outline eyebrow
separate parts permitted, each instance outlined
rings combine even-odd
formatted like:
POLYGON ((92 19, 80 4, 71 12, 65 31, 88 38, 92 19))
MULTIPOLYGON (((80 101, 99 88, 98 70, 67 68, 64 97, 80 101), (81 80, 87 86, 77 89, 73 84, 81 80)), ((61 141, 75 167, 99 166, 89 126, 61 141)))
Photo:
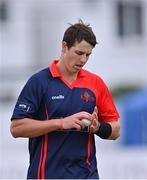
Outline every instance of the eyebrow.
POLYGON ((78 50, 76 50, 74 51, 82 54, 86 54, 86 56, 88 56, 92 53, 86 53, 82 51, 78 50))

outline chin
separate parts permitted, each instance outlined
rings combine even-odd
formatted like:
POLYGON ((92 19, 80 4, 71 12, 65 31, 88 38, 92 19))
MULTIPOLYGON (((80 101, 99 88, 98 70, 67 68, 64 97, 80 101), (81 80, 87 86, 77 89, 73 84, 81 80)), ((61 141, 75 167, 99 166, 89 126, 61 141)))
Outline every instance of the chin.
POLYGON ((75 69, 71 72, 76 73, 77 73, 81 70, 79 69, 75 69))

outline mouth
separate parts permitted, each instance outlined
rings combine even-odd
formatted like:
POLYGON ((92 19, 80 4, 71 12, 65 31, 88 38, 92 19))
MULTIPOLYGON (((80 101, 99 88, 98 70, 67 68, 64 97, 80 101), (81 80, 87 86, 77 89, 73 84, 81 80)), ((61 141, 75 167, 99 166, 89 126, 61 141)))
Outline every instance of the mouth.
POLYGON ((74 67, 77 69, 80 69, 84 66, 80 64, 76 64, 74 67))

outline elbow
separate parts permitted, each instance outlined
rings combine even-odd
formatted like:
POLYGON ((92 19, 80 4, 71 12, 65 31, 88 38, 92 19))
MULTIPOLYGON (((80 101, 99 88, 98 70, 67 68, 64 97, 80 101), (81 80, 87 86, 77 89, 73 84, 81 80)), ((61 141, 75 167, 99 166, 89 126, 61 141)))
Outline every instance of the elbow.
POLYGON ((14 127, 11 127, 10 129, 11 135, 15 138, 19 137, 14 127))
POLYGON ((15 138, 20 137, 17 130, 17 126, 16 126, 12 123, 10 127, 10 131, 11 135, 15 138))

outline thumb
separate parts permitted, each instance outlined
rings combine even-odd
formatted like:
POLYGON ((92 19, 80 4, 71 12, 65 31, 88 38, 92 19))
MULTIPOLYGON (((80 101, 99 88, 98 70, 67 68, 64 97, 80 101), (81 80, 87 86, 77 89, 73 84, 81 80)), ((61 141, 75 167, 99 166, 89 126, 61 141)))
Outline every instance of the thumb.
POLYGON ((98 114, 98 110, 97 106, 95 106, 94 111, 97 115, 98 114))
POLYGON ((97 120, 98 114, 98 109, 96 105, 94 108, 93 114, 92 112, 93 118, 96 118, 97 120))

